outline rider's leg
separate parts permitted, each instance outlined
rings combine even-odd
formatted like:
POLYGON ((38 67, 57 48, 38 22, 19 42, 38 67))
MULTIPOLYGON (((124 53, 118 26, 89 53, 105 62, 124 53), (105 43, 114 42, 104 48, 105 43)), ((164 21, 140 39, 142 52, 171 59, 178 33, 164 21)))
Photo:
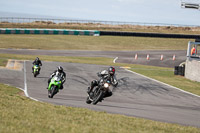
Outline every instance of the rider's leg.
POLYGON ((63 88, 63 84, 61 84, 60 89, 61 91, 63 88))
POLYGON ((50 81, 51 81, 51 78, 48 79, 48 84, 47 89, 48 89, 50 81))
POLYGON ((93 80, 91 83, 91 85, 92 86, 88 87, 88 91, 87 91, 89 95, 90 93, 91 92, 92 92, 94 87, 98 85, 98 84, 97 80, 93 80))
POLYGON ((104 96, 104 98, 112 96, 112 92, 111 91, 107 91, 104 96))
POLYGON ((39 71, 38 71, 40 75, 40 72, 41 68, 39 66, 39 71))

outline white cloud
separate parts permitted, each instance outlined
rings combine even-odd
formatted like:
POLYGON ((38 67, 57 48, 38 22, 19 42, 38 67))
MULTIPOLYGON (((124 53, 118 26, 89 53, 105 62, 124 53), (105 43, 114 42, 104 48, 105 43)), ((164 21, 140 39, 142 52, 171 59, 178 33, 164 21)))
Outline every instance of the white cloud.
POLYGON ((120 6, 116 5, 111 5, 111 8, 114 9, 120 9, 120 6))

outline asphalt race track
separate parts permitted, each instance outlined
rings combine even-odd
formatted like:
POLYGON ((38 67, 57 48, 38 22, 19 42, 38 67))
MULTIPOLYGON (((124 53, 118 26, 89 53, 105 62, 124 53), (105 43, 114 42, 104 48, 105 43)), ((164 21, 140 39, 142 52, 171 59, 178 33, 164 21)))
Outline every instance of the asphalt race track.
POLYGON ((49 62, 44 62, 41 70, 41 74, 36 78, 34 78, 31 72, 32 62, 25 62, 25 69, 22 71, 11 70, 5 69, 0 69, 0 82, 12 85, 17 87, 24 88, 24 70, 26 70, 27 84, 27 88, 29 96, 40 101, 48 102, 53 104, 70 106, 77 107, 81 107, 99 111, 105 111, 109 113, 113 113, 145 118, 163 122, 176 123, 183 125, 187 125, 191 126, 200 127, 200 97, 186 93, 174 88, 155 81, 128 71, 122 68, 118 67, 116 68, 116 72, 119 83, 118 87, 114 89, 113 96, 107 98, 101 102, 96 105, 86 104, 85 100, 87 96, 86 90, 91 81, 98 78, 96 74, 97 72, 108 68, 108 66, 95 65, 85 64, 71 63, 49 62), (63 89, 59 93, 55 95, 53 99, 48 98, 47 91, 47 81, 50 75, 59 65, 63 67, 67 75, 67 79, 63 89))

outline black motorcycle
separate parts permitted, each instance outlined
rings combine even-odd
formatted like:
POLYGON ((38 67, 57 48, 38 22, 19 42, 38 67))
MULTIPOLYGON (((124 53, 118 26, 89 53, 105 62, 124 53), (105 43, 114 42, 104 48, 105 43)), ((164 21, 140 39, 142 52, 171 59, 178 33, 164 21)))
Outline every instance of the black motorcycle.
POLYGON ((101 79, 99 82, 98 86, 96 86, 93 88, 92 95, 88 96, 86 100, 87 105, 88 104, 92 104, 91 103, 95 105, 99 102, 101 102, 105 96, 106 95, 109 93, 112 93, 112 90, 110 89, 111 81, 107 79, 101 79))

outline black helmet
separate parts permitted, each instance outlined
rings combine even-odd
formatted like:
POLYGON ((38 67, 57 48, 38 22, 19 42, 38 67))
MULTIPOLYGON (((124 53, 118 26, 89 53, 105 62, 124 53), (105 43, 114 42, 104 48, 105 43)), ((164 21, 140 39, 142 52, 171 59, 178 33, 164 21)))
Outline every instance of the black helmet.
POLYGON ((108 72, 110 75, 114 75, 115 73, 115 68, 113 67, 109 67, 108 70, 108 72))
POLYGON ((58 72, 61 72, 59 73, 63 72, 63 68, 60 66, 58 66, 58 72))
POLYGON ((39 59, 37 56, 36 58, 37 62, 39 59))

